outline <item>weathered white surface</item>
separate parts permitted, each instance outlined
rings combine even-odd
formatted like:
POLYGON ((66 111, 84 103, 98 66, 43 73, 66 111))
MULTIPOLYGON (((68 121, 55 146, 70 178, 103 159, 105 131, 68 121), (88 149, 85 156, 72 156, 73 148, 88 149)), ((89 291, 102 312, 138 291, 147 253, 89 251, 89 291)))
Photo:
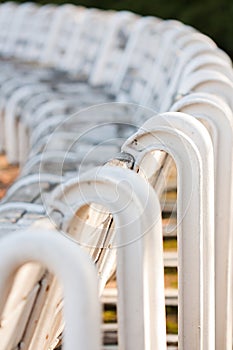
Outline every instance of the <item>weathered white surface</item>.
POLYGON ((233 230, 232 222, 233 202, 233 183, 232 179, 233 165, 233 116, 232 112, 225 102, 215 96, 205 93, 193 93, 183 98, 174 105, 171 109, 189 114, 201 121, 207 128, 211 136, 214 148, 215 170, 215 265, 216 318, 216 349, 226 349, 230 348, 232 343, 232 332, 231 327, 232 311, 232 282, 231 267, 232 263, 231 258, 231 245, 233 230))
POLYGON ((149 162, 152 156, 151 152, 158 150, 163 150, 167 152, 174 158, 178 173, 178 196, 177 205, 178 225, 177 229, 178 243, 178 263, 179 279, 178 283, 179 303, 179 349, 213 349, 215 345, 215 324, 214 320, 215 312, 213 307, 215 298, 214 287, 214 170, 212 142, 206 129, 198 121, 185 114, 172 112, 155 116, 146 122, 137 133, 127 140, 122 149, 136 157, 135 169, 143 174, 144 170, 139 168, 144 158, 149 162))
POLYGON ((72 241, 67 239, 53 230, 48 230, 30 229, 26 231, 20 231, 2 239, 0 242, 0 273, 1 277, 0 284, 0 289, 1 301, 0 308, 2 309, 10 287, 12 276, 17 269, 25 263, 35 261, 47 266, 58 276, 64 288, 64 301, 65 299, 64 311, 66 326, 64 334, 64 350, 70 350, 77 349, 100 350, 100 310, 98 298, 97 279, 95 268, 87 255, 76 245, 72 241), (82 268, 85 264, 85 269, 82 268))
MULTIPOLYGON (((73 179, 58 187, 53 194, 51 201, 50 214, 54 210, 62 212, 64 216, 63 223, 63 229, 68 233, 72 226, 78 224, 75 216, 78 210, 89 203, 95 203, 103 205, 112 214, 114 221, 114 227, 116 238, 110 236, 109 251, 117 249, 117 276, 119 292, 119 343, 122 349, 166 349, 165 308, 162 245, 162 233, 159 202, 152 188, 145 181, 132 171, 110 166, 106 166, 101 168, 97 168, 81 176, 79 180, 73 179)), ((84 236, 78 238, 79 243, 87 248, 98 244, 99 237, 84 236)), ((100 291, 103 287, 108 273, 106 268, 102 272, 100 283, 100 291)), ((111 266, 111 253, 106 264, 111 266)))

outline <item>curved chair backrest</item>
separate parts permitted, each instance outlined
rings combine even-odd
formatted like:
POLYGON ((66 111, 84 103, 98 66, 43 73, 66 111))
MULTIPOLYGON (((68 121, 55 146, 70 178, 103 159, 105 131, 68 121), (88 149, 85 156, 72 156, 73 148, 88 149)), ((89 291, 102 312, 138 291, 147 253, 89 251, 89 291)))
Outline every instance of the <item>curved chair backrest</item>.
MULTIPOLYGON (((178 323, 179 347, 186 349, 213 349, 215 341, 214 333, 215 325, 214 317, 215 313, 213 306, 214 300, 214 184, 214 171, 212 142, 206 129, 198 122, 188 115, 180 113, 171 112, 158 115, 150 119, 140 128, 138 132, 126 141, 122 148, 124 152, 130 153, 135 159, 135 170, 140 171, 140 166, 144 158, 149 156, 147 163, 153 158, 152 152, 156 150, 163 150, 168 153, 174 158, 178 172, 178 186, 177 213, 178 224, 177 228, 178 240, 178 260, 179 280, 178 284, 179 306, 178 323)), ((141 173, 146 173, 146 169, 141 169, 141 173)))
POLYGON ((183 96, 193 92, 203 92, 212 94, 222 98, 226 102, 227 102, 229 106, 233 111, 233 102, 232 98, 233 90, 233 82, 224 75, 216 71, 206 70, 202 70, 200 71, 194 72, 188 76, 185 80, 181 81, 179 86, 177 90, 177 99, 183 96))
POLYGON ((11 234, 0 241, 0 273, 1 277, 0 282, 0 311, 3 310, 5 301, 10 289, 13 275, 21 266, 29 262, 38 262, 45 265, 55 273, 63 286, 65 304, 64 309, 64 313, 66 324, 64 335, 64 350, 82 349, 89 350, 100 350, 101 346, 100 317, 100 307, 98 299, 97 276, 93 264, 85 252, 71 241, 61 235, 56 230, 42 229, 29 229, 26 231, 20 231, 11 234))
POLYGON ((54 192, 50 201, 49 215, 53 218, 53 211, 62 213, 64 218, 62 227, 65 232, 73 232, 86 223, 86 231, 76 233, 76 238, 89 252, 96 248, 100 253, 103 248, 98 242, 108 241, 104 256, 105 265, 100 272, 100 290, 102 290, 109 275, 109 268, 112 269, 114 257, 117 249, 117 276, 119 292, 119 343, 122 349, 166 349, 166 335, 164 313, 165 307, 164 298, 163 263, 161 221, 160 206, 154 190, 139 176, 130 170, 109 166, 104 166, 83 174, 79 180, 73 179, 58 187, 54 192), (104 206, 113 217, 115 230, 115 236, 107 236, 103 238, 88 219, 83 223, 77 214, 79 209, 90 203, 96 203, 104 206))
POLYGON ((170 110, 186 113, 202 121, 209 131, 212 139, 214 149, 215 171, 215 261, 215 281, 216 303, 216 338, 217 348, 232 343, 231 323, 231 295, 228 287, 232 285, 231 266, 231 255, 229 243, 232 239, 233 229, 232 217, 233 205, 232 201, 233 197, 233 182, 232 178, 233 166, 233 115, 231 110, 226 103, 217 97, 207 93, 192 93, 181 99, 172 106, 170 110))

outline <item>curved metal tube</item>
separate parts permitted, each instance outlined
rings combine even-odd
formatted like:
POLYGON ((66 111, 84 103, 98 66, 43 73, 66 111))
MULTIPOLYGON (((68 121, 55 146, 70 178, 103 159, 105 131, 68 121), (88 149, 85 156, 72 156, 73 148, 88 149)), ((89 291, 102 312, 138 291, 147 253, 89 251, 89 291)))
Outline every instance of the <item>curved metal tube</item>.
MULTIPOLYGON (((112 239, 109 251, 117 249, 117 277, 119 292, 119 348, 126 350, 130 349, 139 350, 166 349, 165 305, 164 288, 163 255, 160 206, 157 197, 151 186, 139 176, 130 170, 109 166, 105 166, 86 173, 78 179, 73 179, 56 189, 51 199, 50 215, 53 210, 62 212, 64 216, 63 223, 63 229, 67 231, 73 220, 78 209, 89 203, 97 203, 106 207, 114 217, 116 240, 112 239)), ((106 276, 102 274, 100 284, 100 291, 105 283, 106 276)), ((85 245, 85 238, 81 243, 85 245)), ((88 245, 92 244, 89 239, 88 245)), ((111 256, 109 260, 111 265, 111 256)))
POLYGON ((96 271, 93 264, 85 252, 76 245, 70 240, 57 233, 57 231, 42 228, 44 229, 29 229, 26 231, 19 231, 1 239, 0 244, 0 295, 2 296, 0 302, 0 311, 2 309, 10 287, 10 281, 15 271, 24 264, 33 261, 45 265, 55 273, 62 284, 64 288, 64 296, 65 302, 64 309, 64 313, 66 324, 64 335, 64 350, 82 349, 89 350, 101 350, 100 327, 100 307, 98 299, 98 292, 96 271))
POLYGON ((233 117, 232 112, 226 103, 216 96, 205 93, 193 93, 180 100, 171 107, 171 111, 176 111, 188 113, 205 124, 209 130, 212 140, 214 149, 215 171, 215 267, 216 317, 216 349, 227 349, 231 347, 232 341, 231 322, 232 298, 231 291, 232 287, 231 260, 231 244, 233 236, 233 223, 232 218, 233 202, 233 182, 232 178, 233 166, 233 117))
POLYGON ((214 349, 215 340, 214 303, 215 298, 214 291, 214 173, 212 142, 206 129, 197 121, 188 115, 181 113, 170 112, 155 116, 146 122, 137 133, 127 140, 121 149, 133 155, 135 159, 136 168, 140 169, 143 158, 150 156, 149 163, 153 157, 151 151, 164 150, 174 158, 178 173, 178 192, 177 207, 178 225, 177 229, 178 237, 178 267, 179 275, 178 294, 179 306, 178 310, 179 338, 179 349, 195 350, 200 349, 214 349))

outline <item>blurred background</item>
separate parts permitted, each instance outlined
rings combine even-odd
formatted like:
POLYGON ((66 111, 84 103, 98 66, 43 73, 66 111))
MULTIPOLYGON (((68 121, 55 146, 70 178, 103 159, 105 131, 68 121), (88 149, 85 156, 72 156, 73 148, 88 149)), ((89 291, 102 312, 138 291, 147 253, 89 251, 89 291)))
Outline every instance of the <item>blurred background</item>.
MULTIPOLYGON (((88 7, 95 7, 105 9, 128 10, 135 12, 142 15, 152 15, 160 17, 164 19, 177 19, 192 26, 211 37, 217 44, 233 58, 233 0, 162 0, 84 0, 69 1, 69 2, 78 5, 82 5, 88 7)), ((34 1, 41 4, 51 3, 60 4, 68 3, 66 1, 52 0, 48 2, 41 0, 43 1, 34 1)))

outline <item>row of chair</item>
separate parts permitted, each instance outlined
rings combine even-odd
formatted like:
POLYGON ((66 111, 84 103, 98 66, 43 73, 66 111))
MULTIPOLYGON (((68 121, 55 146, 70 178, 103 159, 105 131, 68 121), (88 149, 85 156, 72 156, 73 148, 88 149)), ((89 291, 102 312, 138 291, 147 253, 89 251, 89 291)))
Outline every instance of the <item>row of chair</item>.
MULTIPOLYGON (((230 349, 232 345, 232 279, 231 275, 232 205, 232 111, 233 73, 230 59, 212 40, 192 28, 177 21, 163 20, 153 17, 141 17, 129 12, 104 11, 68 5, 61 6, 5 3, 0 6, 0 51, 1 55, 0 98, 0 149, 5 152, 10 163, 20 163, 21 174, 8 191, 0 206, 1 237, 23 228, 49 226, 47 216, 58 229, 76 239, 92 258, 98 269, 101 291, 114 270, 118 270, 119 288, 123 294, 119 307, 119 341, 123 349, 135 349, 150 348, 143 336, 137 317, 130 317, 130 297, 125 296, 128 276, 116 266, 115 233, 124 230, 117 220, 117 213, 109 203, 113 194, 106 187, 112 176, 98 175, 103 171, 114 172, 115 166, 128 169, 118 173, 119 180, 132 181, 129 174, 134 171, 161 195, 166 187, 166 180, 173 158, 178 170, 177 226, 179 283, 178 288, 179 331, 178 346, 185 349, 230 349), (86 177, 85 190, 78 201, 77 192, 86 177), (93 171, 88 175, 85 171, 104 164, 103 170, 93 171), (99 180, 106 185, 96 194, 99 180), (128 316, 131 322, 124 327, 124 320, 128 316), (89 204, 97 199, 99 204, 89 204), (133 337, 137 329, 139 337, 133 337)), ((44 268, 30 264, 17 274, 3 314, 6 321, 0 329, 3 350, 12 349, 23 343, 27 349, 46 349, 54 347, 63 328, 61 301, 62 293, 55 277, 44 268)), ((128 201, 136 200, 131 193, 124 196, 128 201)), ((140 301, 141 284, 134 300, 140 301)), ((130 270, 133 276, 137 271, 131 265, 130 270)), ((127 206, 124 200, 120 203, 125 211, 127 206)), ((156 321, 152 314, 152 330, 156 321)), ((150 281, 155 271, 149 271, 150 281)), ((159 318, 163 325, 163 317, 160 311, 159 318)))

